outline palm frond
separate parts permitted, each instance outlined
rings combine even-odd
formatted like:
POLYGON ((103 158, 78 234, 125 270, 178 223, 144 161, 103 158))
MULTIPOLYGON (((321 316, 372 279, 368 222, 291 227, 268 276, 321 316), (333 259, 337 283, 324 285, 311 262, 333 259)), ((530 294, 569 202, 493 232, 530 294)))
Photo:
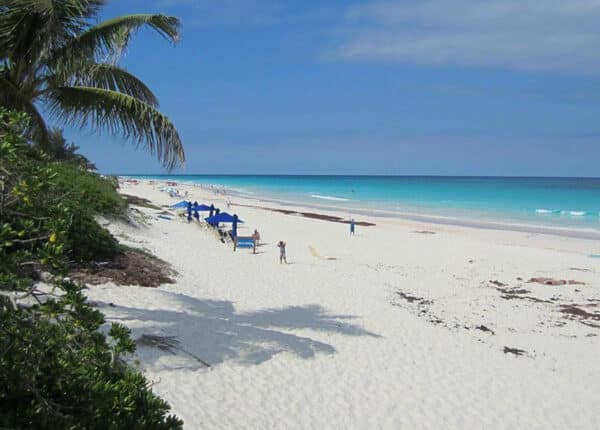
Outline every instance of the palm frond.
POLYGON ((156 155, 169 170, 181 165, 185 162, 184 150, 178 133, 171 121, 151 105, 128 95, 113 90, 79 86, 53 88, 46 96, 50 111, 56 118, 66 124, 77 125, 82 128, 90 127, 97 131, 107 131, 113 134, 121 134, 127 139, 133 140, 137 146, 144 146, 152 155, 156 155))
POLYGON ((159 14, 133 14, 118 17, 100 23, 88 29, 66 43, 60 51, 60 59, 71 58, 73 54, 79 56, 76 58, 96 59, 102 56, 111 57, 118 57, 128 43, 133 33, 143 27, 149 27, 163 37, 175 43, 180 39, 180 22, 178 18, 159 14))
POLYGON ((139 79, 124 69, 112 64, 100 63, 86 63, 80 64, 74 63, 69 67, 61 68, 50 77, 49 83, 49 87, 72 86, 80 86, 101 88, 120 92, 129 95, 155 107, 158 107, 158 99, 150 89, 139 79))
POLYGON ((0 77, 0 106, 13 110, 23 111, 29 114, 31 120, 29 134, 30 138, 41 145, 46 145, 49 141, 49 136, 45 121, 31 100, 27 97, 11 82, 7 79, 0 77))
POLYGON ((47 54, 52 49, 61 46, 66 40, 79 34, 89 27, 89 19, 95 16, 107 0, 64 0, 60 1, 46 0, 5 0, 1 10, 0 29, 0 54, 11 53, 13 58, 22 58, 26 55, 32 56, 32 51, 43 51, 47 54))
POLYGON ((48 50, 48 46, 52 38, 43 37, 45 26, 44 17, 47 13, 48 5, 42 0, 8 0, 0 19, 0 54, 3 61, 12 60, 14 73, 22 80, 26 79, 25 75, 30 74, 34 62, 41 52, 48 50))

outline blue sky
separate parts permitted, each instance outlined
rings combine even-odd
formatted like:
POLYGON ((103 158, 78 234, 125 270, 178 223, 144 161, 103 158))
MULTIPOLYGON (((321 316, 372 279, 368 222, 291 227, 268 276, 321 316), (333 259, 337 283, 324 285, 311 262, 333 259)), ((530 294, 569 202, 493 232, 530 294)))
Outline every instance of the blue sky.
MULTIPOLYGON (((128 13, 157 12, 179 16, 183 23, 183 38, 175 47, 148 31, 139 32, 122 59, 122 65, 143 79, 159 97, 162 111, 172 119, 182 136, 187 156, 186 168, 179 173, 330 174, 600 176, 600 0, 400 0, 396 1, 226 0, 116 0, 109 3, 102 18, 128 13)), ((159 163, 119 137, 68 130, 66 134, 106 173, 164 173, 159 163)))

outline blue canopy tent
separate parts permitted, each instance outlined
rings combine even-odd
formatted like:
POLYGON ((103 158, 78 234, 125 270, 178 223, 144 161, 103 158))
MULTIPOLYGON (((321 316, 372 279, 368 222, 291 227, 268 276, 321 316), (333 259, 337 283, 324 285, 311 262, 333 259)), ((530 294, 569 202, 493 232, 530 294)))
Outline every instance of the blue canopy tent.
POLYGON ((225 223, 243 223, 243 221, 238 219, 236 215, 230 215, 230 214, 226 212, 222 212, 217 215, 211 216, 205 218, 205 221, 210 224, 217 224, 222 222, 225 223))
MULTIPOLYGON (((199 211, 203 211, 210 210, 210 207, 203 204, 198 204, 198 202, 194 202, 193 206, 189 206, 188 209, 188 213, 189 211, 190 215, 193 210, 193 216, 198 222, 200 219, 199 211)), ((189 217, 188 215, 188 219, 189 221, 189 217)))
POLYGON ((209 225, 216 226, 220 223, 232 223, 231 237, 234 241, 237 236, 237 223, 244 223, 239 219, 237 215, 231 215, 226 212, 223 212, 213 216, 205 218, 205 220, 209 225))
POLYGON ((194 207, 192 207, 193 210, 202 211, 210 211, 211 207, 204 204, 199 204, 198 206, 194 207))

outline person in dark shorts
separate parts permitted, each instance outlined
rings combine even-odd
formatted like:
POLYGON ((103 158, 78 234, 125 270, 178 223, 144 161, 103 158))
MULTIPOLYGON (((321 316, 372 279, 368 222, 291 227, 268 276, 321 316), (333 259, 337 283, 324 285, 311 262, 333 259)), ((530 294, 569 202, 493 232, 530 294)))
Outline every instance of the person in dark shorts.
POLYGON ((354 235, 355 233, 355 222, 353 218, 352 218, 350 222, 350 235, 354 235))
POLYGON ((277 245, 279 247, 280 251, 280 264, 284 262, 287 264, 286 255, 286 243, 282 241, 279 241, 277 245))

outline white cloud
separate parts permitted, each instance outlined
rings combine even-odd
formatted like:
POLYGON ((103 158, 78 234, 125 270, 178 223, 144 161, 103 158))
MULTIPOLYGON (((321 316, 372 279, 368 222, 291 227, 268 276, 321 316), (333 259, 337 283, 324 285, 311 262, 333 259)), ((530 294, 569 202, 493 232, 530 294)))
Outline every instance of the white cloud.
POLYGON ((589 73, 600 73, 600 0, 398 0, 394 1, 375 1, 350 8, 344 22, 341 42, 335 54, 339 57, 347 60, 409 63, 413 64, 500 67, 524 70, 554 70, 589 73))

